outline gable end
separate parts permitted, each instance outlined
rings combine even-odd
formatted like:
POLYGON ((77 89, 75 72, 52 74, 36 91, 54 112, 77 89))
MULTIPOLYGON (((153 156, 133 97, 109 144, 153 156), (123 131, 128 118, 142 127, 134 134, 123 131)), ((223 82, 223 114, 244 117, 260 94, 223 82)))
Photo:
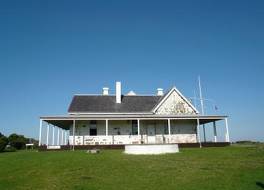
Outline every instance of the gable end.
POLYGON ((199 113, 193 105, 178 91, 176 87, 173 87, 160 101, 153 109, 152 111, 156 114, 173 115, 186 115, 197 114, 199 113))

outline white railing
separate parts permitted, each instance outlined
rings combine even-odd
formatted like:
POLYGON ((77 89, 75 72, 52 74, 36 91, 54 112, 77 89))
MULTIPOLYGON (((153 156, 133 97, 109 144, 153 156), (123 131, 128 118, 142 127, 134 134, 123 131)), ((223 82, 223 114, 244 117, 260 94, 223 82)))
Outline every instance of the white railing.
MULTIPOLYGON (((139 135, 111 135, 107 136, 75 136, 75 145, 101 145, 118 144, 139 144, 140 140, 141 139, 137 136, 139 135)), ((69 136, 69 144, 72 145, 73 145, 73 136, 69 136)))
MULTIPOLYGON (((75 145, 101 145, 122 144, 141 144, 139 143, 148 144, 160 144, 181 143, 196 143, 196 134, 173 134, 171 135, 157 135, 153 136, 141 135, 140 136, 136 135, 118 135, 98 136, 75 136, 75 145)), ((73 146, 73 136, 69 136, 69 144, 73 146)))
POLYGON ((197 134, 174 134, 170 135, 164 135, 165 139, 165 143, 195 143, 197 142, 196 135, 197 134))

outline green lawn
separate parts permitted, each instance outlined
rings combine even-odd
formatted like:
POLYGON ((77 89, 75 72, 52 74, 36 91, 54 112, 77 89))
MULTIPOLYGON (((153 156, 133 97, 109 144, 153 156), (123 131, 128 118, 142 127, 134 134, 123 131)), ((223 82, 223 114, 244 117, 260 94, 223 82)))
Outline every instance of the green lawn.
POLYGON ((153 156, 136 156, 123 154, 121 150, 106 150, 97 155, 88 154, 83 151, 45 152, 33 152, 22 151, 11 153, 0 153, 0 190, 9 189, 13 190, 18 189, 112 189, 146 189, 154 190, 179 189, 199 189, 203 190, 210 189, 237 189, 242 190, 259 189, 264 189, 264 146, 259 145, 246 147, 238 146, 221 148, 181 149, 181 153, 153 156))

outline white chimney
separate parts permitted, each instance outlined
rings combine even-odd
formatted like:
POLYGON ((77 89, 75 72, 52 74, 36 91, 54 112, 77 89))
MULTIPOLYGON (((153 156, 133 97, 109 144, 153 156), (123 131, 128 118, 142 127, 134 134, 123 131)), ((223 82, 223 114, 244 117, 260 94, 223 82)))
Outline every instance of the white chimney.
POLYGON ((121 103, 121 82, 116 82, 116 103, 121 103))
POLYGON ((109 88, 108 87, 104 87, 103 90, 103 95, 109 95, 109 88))
POLYGON ((157 88, 157 96, 163 96, 164 95, 163 90, 162 88, 157 88))

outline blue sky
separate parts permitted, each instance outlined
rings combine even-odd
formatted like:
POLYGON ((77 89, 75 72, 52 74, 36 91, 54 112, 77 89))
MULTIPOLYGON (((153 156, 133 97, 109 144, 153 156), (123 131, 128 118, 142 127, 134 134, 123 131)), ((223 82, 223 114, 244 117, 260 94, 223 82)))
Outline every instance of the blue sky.
MULTIPOLYGON (((264 75, 264 5, 264 1, 205 1, 105 1, 37 1, 0 1, 0 106, 0 112, 1 118, 0 131, 7 135, 14 132, 37 138, 40 115, 62 115, 67 113, 67 108, 74 93, 100 93, 103 86, 110 86, 110 92, 114 94, 114 82, 119 79, 122 83, 124 93, 132 89, 139 94, 155 94, 157 86, 168 89, 174 85, 187 97, 191 97, 197 89, 197 76, 201 75, 204 96, 215 100, 219 109, 217 113, 229 115, 230 136, 232 140, 242 140, 247 139, 264 141, 263 109, 264 105, 264 75)), ((213 106, 208 103, 207 111, 213 106)), ((209 130, 208 135, 213 133, 209 130)))

